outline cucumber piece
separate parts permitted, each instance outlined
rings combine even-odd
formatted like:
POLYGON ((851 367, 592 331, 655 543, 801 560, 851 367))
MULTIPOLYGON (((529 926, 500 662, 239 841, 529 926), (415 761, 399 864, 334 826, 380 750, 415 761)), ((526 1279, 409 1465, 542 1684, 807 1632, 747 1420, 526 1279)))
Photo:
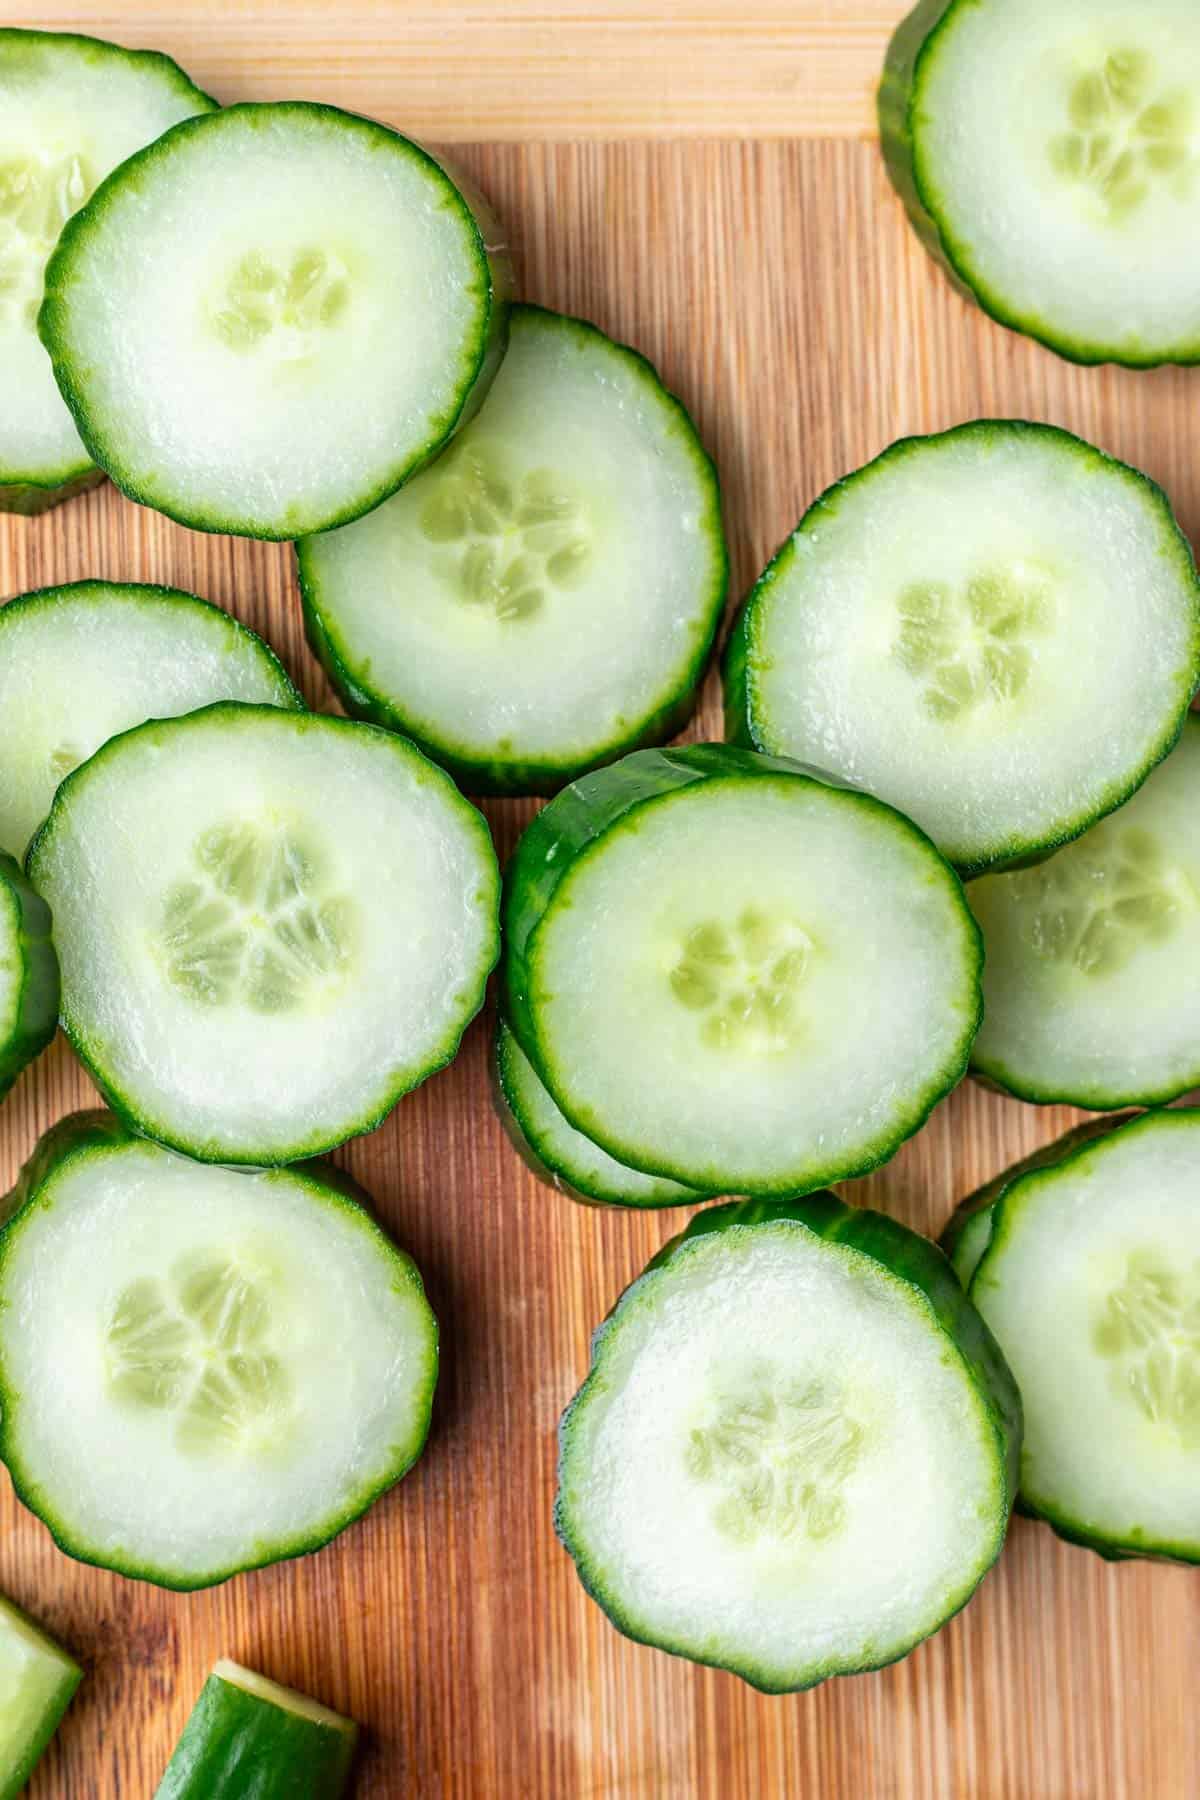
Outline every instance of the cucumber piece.
POLYGON ((360 1515, 418 1459, 427 1435, 437 1370, 437 1328, 415 1266, 376 1226, 354 1184, 326 1164, 254 1173, 196 1164, 128 1131, 109 1113, 77 1113, 46 1134, 10 1197, 0 1243, 0 1450, 21 1500, 48 1525, 61 1549, 79 1559, 174 1589, 203 1588, 243 1570, 318 1549, 360 1515))
POLYGON ((1176 741, 1200 675, 1200 590, 1190 549, 1161 490, 1143 475, 1056 427, 985 419, 930 437, 903 440, 820 496, 754 588, 735 626, 726 661, 727 735, 761 749, 813 761, 890 802, 918 822, 966 876, 1029 863, 1082 832, 1128 797, 1176 741))
POLYGON ((498 950, 498 870, 486 824, 445 775, 403 739, 365 724, 223 702, 179 719, 149 723, 112 740, 64 782, 29 854, 30 873, 54 911, 63 967, 63 1024, 80 1057, 117 1112, 134 1127, 195 1157, 229 1163, 278 1164, 323 1151, 379 1123, 399 1097, 454 1057, 464 1027, 479 1009, 498 950))
POLYGON ((10 1090, 20 1072, 49 1045, 57 1029, 60 998, 60 971, 53 943, 51 913, 14 859, 0 849, 0 1100, 10 1090))
POLYGON ((217 103, 198 90, 172 60, 158 53, 126 50, 93 37, 0 27, 0 380, 5 398, 0 413, 0 510, 33 515, 101 480, 82 443, 36 332, 45 265, 65 222, 118 164, 182 119, 213 110, 217 103))
POLYGON ((1006 1185, 993 1207, 991 1235, 968 1290, 1012 1366, 1025 1402, 1026 1432, 1021 1464, 1021 1508, 1047 1520, 1061 1535, 1112 1557, 1147 1555, 1200 1562, 1200 1249, 1200 1110, 1170 1110, 1141 1115, 1048 1166, 1021 1175, 1006 1185))
POLYGON ((72 220, 48 265, 38 329, 88 451, 126 494, 194 528, 274 539, 295 537, 344 522, 377 505, 435 454, 485 393, 503 352, 510 273, 494 220, 476 210, 430 155, 385 126, 323 104, 242 104, 180 125, 128 162, 72 220))
POLYGON ((1193 0, 1068 0, 922 0, 892 38, 879 95, 880 131, 889 172, 924 243, 965 292, 997 321, 1032 336, 1067 358, 1084 363, 1111 361, 1135 367, 1200 360, 1200 301, 1192 275, 1190 246, 1200 231, 1200 26, 1193 0))
POLYGON ((716 475, 687 414, 644 358, 582 321, 524 305, 513 309, 510 349, 485 407, 438 463, 365 519, 297 546, 309 641, 351 712, 411 736, 473 793, 553 792, 569 778, 637 746, 672 737, 690 715, 721 616, 728 572, 716 475))
POLYGON ((17 1800, 41 1755, 52 1738, 83 1676, 79 1665, 10 1601, 0 1594, 0 1800, 17 1800))
POLYGON ((802 1200, 728 1205, 704 1211, 650 1263, 594 1337, 590 1373, 562 1421, 557 1526, 586 1587, 621 1631, 642 1642, 727 1669, 769 1693, 805 1688, 831 1676, 877 1668, 902 1657, 964 1605, 1001 1550, 1012 1502, 1021 1429, 1019 1396, 1002 1356, 939 1251, 904 1226, 821 1193, 802 1200))
POLYGON ((505 877, 504 1011, 519 1043, 567 1121, 621 1162, 707 1192, 785 1194, 865 1172, 888 1158, 962 1074, 980 1015, 980 941, 957 879, 923 834, 890 808, 790 763, 717 744, 640 752, 574 783, 551 801, 523 835, 505 877))
POLYGON ((203 1689, 155 1795, 155 1800, 304 1800, 337 1800, 345 1789, 357 1737, 357 1724, 294 1690, 278 1684, 225 1658, 217 1662, 203 1689))
POLYGON ((273 652, 260 638, 222 610, 193 595, 169 588, 84 580, 19 596, 0 607, 0 847, 20 858, 50 807, 58 783, 111 737, 151 718, 173 717, 224 698, 300 710, 303 703, 273 652))

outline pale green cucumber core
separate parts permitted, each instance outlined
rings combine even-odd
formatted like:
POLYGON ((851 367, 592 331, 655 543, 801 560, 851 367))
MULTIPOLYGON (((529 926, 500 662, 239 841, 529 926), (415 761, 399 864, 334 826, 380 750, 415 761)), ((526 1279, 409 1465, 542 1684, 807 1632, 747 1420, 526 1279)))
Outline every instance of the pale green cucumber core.
POLYGON ((346 264, 333 252, 311 247, 275 261, 261 250, 247 253, 238 260, 207 301, 208 320, 218 337, 232 350, 257 354, 281 363, 305 360, 317 349, 322 329, 336 323, 350 303, 351 285, 346 264))
POLYGON ((814 943, 799 923, 785 916, 772 917, 753 908, 745 908, 730 927, 718 916, 690 928, 681 939, 678 958, 668 974, 671 992, 680 1004, 697 1015, 700 1041, 714 1049, 732 1049, 760 1054, 789 1049, 804 1032, 798 1004, 814 943))
POLYGON ((1098 981, 1123 969, 1145 944, 1165 944, 1177 931, 1185 911, 1197 902, 1186 872, 1172 860, 1169 847, 1150 831, 1127 825, 1118 813, 1047 863, 1010 877, 1009 902, 1016 910, 1021 938, 1038 959, 1071 967, 1081 974, 1098 981))
POLYGON ((945 724, 979 707, 1000 705, 1022 693, 1030 673, 1034 653, 1028 640, 1044 635, 1053 610, 1053 572, 1023 565, 993 568, 972 576, 959 587, 938 581, 911 583, 902 590, 897 600, 898 626, 891 654, 918 684, 923 705, 932 718, 945 724))
POLYGON ((1069 82, 1064 93, 1064 130, 1049 141, 1049 163, 1062 180, 1074 188, 1089 218, 1116 227, 1145 204, 1155 189, 1187 202, 1195 194, 1198 163, 1193 144, 1197 120, 1193 98, 1149 52, 1131 44, 1111 51, 1069 82))
POLYGON ((98 175, 85 157, 78 152, 35 149, 26 154, 0 160, 0 326, 17 326, 35 333, 37 315, 41 305, 45 265, 67 219, 85 203, 97 184, 98 175))
POLYGON ((1120 1281, 1109 1289, 1094 1309, 1092 1339, 1096 1352, 1110 1364, 1109 1385, 1123 1406, 1136 1408, 1144 1418, 1174 1436, 1182 1450, 1200 1451, 1200 1259, 1183 1268, 1168 1250, 1150 1245, 1129 1252, 1120 1281))

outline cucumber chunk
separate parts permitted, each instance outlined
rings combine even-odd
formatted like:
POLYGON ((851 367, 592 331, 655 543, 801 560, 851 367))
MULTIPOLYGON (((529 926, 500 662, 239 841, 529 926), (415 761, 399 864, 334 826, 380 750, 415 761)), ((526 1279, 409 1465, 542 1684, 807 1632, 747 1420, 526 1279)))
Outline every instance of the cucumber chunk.
POLYGON ((888 168, 919 235, 964 291, 1000 322, 1030 335, 1073 361, 1143 365, 1200 360, 1200 300, 1192 274, 1190 247, 1200 230, 1200 23, 1192 0, 1058 0, 922 0, 892 38, 879 97, 881 135, 888 168))
POLYGON ((1027 1431, 1021 1464, 1021 1508, 1047 1520, 1060 1534, 1111 1557, 1147 1555, 1200 1562, 1200 1174, 1200 1110, 1171 1110, 1142 1115, 1056 1161, 1010 1180, 993 1205, 991 1233, 970 1285, 970 1296, 1004 1349, 1023 1394, 1027 1431))
POLYGON ((9 1091, 19 1074, 51 1042, 57 1028, 60 999, 60 972, 51 934, 51 913, 14 859, 0 849, 0 1100, 9 1091))
POLYGON ((498 954, 498 873, 487 825, 444 775, 403 739, 365 724, 224 702, 183 718, 144 725, 111 741, 63 783, 29 854, 30 871, 54 912, 63 965, 63 1022, 73 1045, 116 1111, 132 1125, 192 1156, 230 1163, 276 1164, 317 1153, 377 1124, 402 1095, 452 1058, 498 954))
POLYGON ((309 640, 351 711, 411 736, 473 792, 552 792, 567 779, 640 744, 670 738, 690 714, 721 615, 728 572, 716 475, 687 414, 645 359, 578 320, 523 305, 513 311, 510 349, 485 407, 437 464, 365 519, 297 546, 309 640))
POLYGON ((1060 429, 1017 421, 977 421, 936 436, 903 440, 819 497, 754 588, 735 626, 726 661, 727 733, 734 741, 812 761, 885 799, 915 820, 966 875, 1028 863, 1079 834, 1127 798, 1176 741, 1200 675, 1200 590, 1190 550, 1161 491, 1147 478, 1060 429))
POLYGON ((61 1122, 44 1137, 8 1202, 9 1222, 0 1234, 0 1450, 20 1496, 71 1556, 171 1588, 202 1588, 243 1570, 319 1548, 365 1510, 416 1462, 426 1439, 437 1369, 437 1328, 415 1266, 375 1225, 352 1183, 324 1164, 253 1173, 195 1163, 133 1134, 107 1113, 86 1113, 61 1122))
POLYGON ((300 709, 303 703, 276 657, 261 639, 222 610, 191 594, 155 586, 84 581, 19 596, 0 607, 0 848, 22 858, 34 831, 48 813, 57 785, 109 738, 149 719, 178 716, 223 698, 300 709))
POLYGON ((789 1193, 864 1172, 887 1159, 961 1076, 980 1016, 980 941, 956 877, 922 834, 892 809, 788 762, 708 744, 669 751, 642 750, 569 786, 533 821, 518 846, 506 876, 504 1009, 521 1047, 567 1121, 621 1162, 710 1193, 789 1193))
POLYGON ((422 150, 387 127, 326 105, 287 102, 238 105, 176 128, 127 164, 71 222, 48 266, 39 329, 80 434, 93 456, 125 493, 197 529, 285 539, 339 524, 375 506, 432 457, 482 397, 504 351, 509 270, 491 215, 479 216, 442 168, 422 150))
POLYGON ((1021 1427, 1018 1392, 996 1346, 937 1249, 891 1220, 818 1193, 805 1200, 722 1206, 699 1214, 628 1289, 593 1341, 591 1372, 562 1420, 557 1525, 585 1585, 621 1631, 642 1642, 731 1670, 764 1691, 784 1692, 896 1661, 966 1603, 1001 1549, 1012 1504, 1021 1427))
POLYGON ((256 1800, 336 1800, 344 1792, 357 1737, 357 1724, 293 1690, 282 1686, 227 1659, 221 1659, 208 1678, 155 1795, 155 1800, 243 1800, 248 1793, 256 1800))
POLYGON ((0 413, 0 511, 36 514, 101 479, 82 443, 36 331, 45 265, 65 222, 118 164, 181 120, 213 110, 217 103, 196 89, 175 63, 159 53, 127 50, 91 37, 3 27, 0 31, 0 381, 4 397, 0 413))
POLYGON ((43 1752, 53 1736, 81 1680, 83 1672, 77 1663, 10 1601, 0 1595, 0 1800, 17 1800, 43 1752))

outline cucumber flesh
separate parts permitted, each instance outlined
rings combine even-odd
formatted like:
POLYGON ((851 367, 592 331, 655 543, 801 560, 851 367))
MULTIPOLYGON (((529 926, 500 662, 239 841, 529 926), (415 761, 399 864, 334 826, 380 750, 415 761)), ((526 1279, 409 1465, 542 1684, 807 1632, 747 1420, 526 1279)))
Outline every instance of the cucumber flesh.
POLYGON ((57 1029, 60 995, 60 971, 51 936, 52 924, 50 912, 13 859, 0 849, 0 1100, 9 1091, 19 1074, 51 1041, 57 1029))
POLYGON ((79 1665, 12 1603, 0 1595, 0 1800, 17 1800, 37 1762, 57 1728, 83 1676, 79 1665))
POLYGON ((155 1795, 155 1800, 241 1800, 250 1792, 255 1800, 336 1800, 345 1791, 358 1730, 354 1722, 307 1698, 227 1659, 220 1660, 208 1678, 155 1795))

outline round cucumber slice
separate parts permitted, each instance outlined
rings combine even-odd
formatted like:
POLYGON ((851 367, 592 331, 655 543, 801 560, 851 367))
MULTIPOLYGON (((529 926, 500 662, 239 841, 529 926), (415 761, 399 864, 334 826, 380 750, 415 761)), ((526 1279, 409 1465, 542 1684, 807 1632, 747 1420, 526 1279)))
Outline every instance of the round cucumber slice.
POLYGON ((297 546, 309 640, 351 711, 411 736, 473 792, 552 792, 567 779, 645 742, 661 742, 679 729, 691 712, 722 612, 728 571, 716 475, 687 414, 644 358, 581 321, 524 305, 513 310, 510 349, 485 407, 437 463, 365 519, 297 546))
POLYGON ((273 652, 252 632, 212 604, 177 589, 86 580, 22 595, 0 606, 0 847, 21 858, 50 805, 59 782, 111 737, 151 718, 173 717, 224 699, 299 709, 303 703, 273 652))
POLYGON ((159 53, 127 50, 91 37, 3 27, 0 31, 0 376, 5 400, 0 412, 0 511, 36 514, 99 480, 57 386, 36 329, 45 265, 64 224, 117 165, 181 120, 213 110, 217 103, 198 90, 174 62, 159 53))
POLYGON ((328 106, 288 102, 238 105, 178 127, 127 163, 71 222, 48 266, 39 328, 64 396, 92 456, 127 494, 197 529, 285 539, 342 523, 377 505, 431 458, 484 395, 503 352, 510 271, 492 219, 475 211, 438 163, 388 127, 328 106))
POLYGON ((0 1800, 18 1800, 39 1758, 53 1736, 81 1680, 83 1669, 11 1602, 0 1595, 0 1800))
POLYGON ((569 786, 533 821, 506 874, 504 1000, 507 1021, 565 1119, 621 1162, 710 1193, 790 1193, 864 1172, 888 1158, 962 1074, 979 1018, 980 941, 957 878, 923 835, 902 817, 871 797, 833 786, 793 763, 722 746, 640 751, 569 786))
POLYGON ((8 1202, 9 1221, 0 1235, 0 1452, 26 1505, 43 1519, 68 1555, 170 1588, 209 1586, 239 1571, 319 1548, 359 1515, 416 1462, 427 1436, 437 1368, 437 1328, 415 1266, 374 1223, 352 1183, 324 1165, 254 1173, 201 1165, 132 1134, 108 1113, 85 1113, 62 1122, 44 1137, 8 1202))
POLYGON ((16 861, 0 849, 0 1099, 9 1091, 21 1071, 51 1042, 57 1028, 60 997, 59 967, 51 936, 52 923, 49 908, 31 886, 16 861))
POLYGON ((937 1249, 898 1223, 820 1193, 805 1200, 723 1206, 699 1214, 628 1289, 593 1341, 591 1373, 562 1420, 557 1525, 585 1585, 621 1631, 642 1642, 730 1670, 770 1693, 808 1687, 832 1675, 875 1669, 905 1655, 964 1605, 1002 1548, 1015 1487, 1021 1403, 1003 1358, 937 1249))
POLYGON ((1110 361, 1135 366, 1200 360, 1200 299, 1192 276, 1190 246, 1200 231, 1200 24, 1192 0, 1142 0, 1134 9, 1119 0, 922 0, 892 38, 879 97, 881 135, 890 174, 922 239, 969 296, 999 321, 1082 363, 1110 361))
POLYGON ((936 436, 903 440, 819 497, 754 588, 735 626, 726 661, 728 735, 764 750, 811 760, 890 802, 917 822, 966 875, 1028 863, 1081 833, 1127 798, 1176 741, 1200 675, 1200 590, 1190 550, 1162 493, 1149 479, 1060 429, 1017 421, 977 421, 936 436))
POLYGON ((358 1733, 355 1722, 230 1660, 221 1659, 208 1677, 153 1800, 218 1800, 247 1794, 247 1770, 253 1770, 251 1800, 336 1800, 345 1790, 358 1733))
POLYGON ((30 852, 29 867, 54 912, 63 961, 63 1022, 73 1045, 116 1111, 136 1128, 195 1157, 228 1163, 277 1164, 317 1153, 377 1124, 399 1097, 453 1057, 463 1030, 479 1008, 498 949, 498 873, 487 825, 444 775, 404 740, 369 725, 224 702, 179 719, 147 724, 111 741, 63 784, 30 852))

